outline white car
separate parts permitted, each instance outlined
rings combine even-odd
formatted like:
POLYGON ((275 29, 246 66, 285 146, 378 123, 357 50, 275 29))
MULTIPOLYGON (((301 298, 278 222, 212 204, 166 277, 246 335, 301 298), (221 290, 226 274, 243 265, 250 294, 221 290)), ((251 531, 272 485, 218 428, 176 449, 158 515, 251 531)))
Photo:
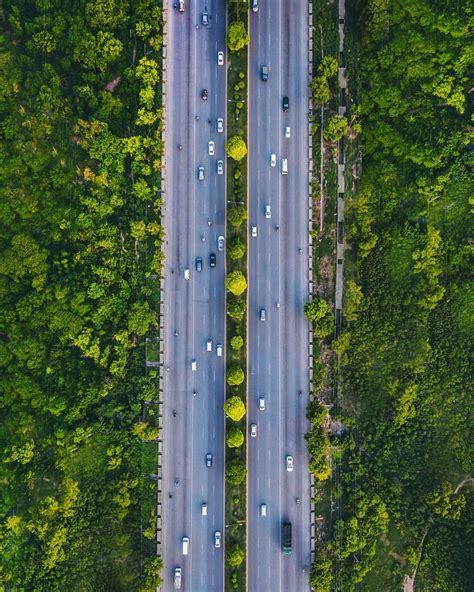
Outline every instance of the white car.
POLYGON ((265 503, 262 503, 260 506, 260 514, 263 518, 264 517, 267 515, 267 507, 265 503))
POLYGON ((204 181, 205 177, 205 170, 203 166, 199 166, 198 169, 198 177, 199 181, 204 181))
POLYGON ((206 343, 206 349, 208 352, 212 352, 213 346, 212 340, 210 338, 206 343))
POLYGON ((224 52, 222 51, 218 51, 217 56, 217 64, 220 66, 224 65, 224 52))
POLYGON ((219 251, 223 251, 224 247, 224 238, 222 235, 218 237, 217 242, 217 246, 219 251))
POLYGON ((189 280, 190 278, 190 272, 189 268, 186 268, 184 271, 184 278, 185 280, 189 280))
POLYGON ((197 361, 195 360, 194 359, 191 363, 191 369, 193 372, 197 371, 197 361))
POLYGON ((215 152, 215 145, 214 141, 209 141, 208 146, 208 152, 210 156, 214 156, 215 152))
POLYGON ((201 505, 201 512, 202 516, 207 516, 208 512, 208 507, 207 503, 203 502, 201 505))
POLYGON ((286 458, 286 468, 288 472, 292 472, 294 467, 293 462, 293 458, 291 455, 287 455, 286 458))
POLYGON ((265 207, 265 218, 270 219, 271 217, 271 207, 268 203, 265 207))
POLYGON ((250 433, 251 437, 256 437, 257 435, 257 425, 254 423, 253 422, 250 426, 250 433))
POLYGON ((224 130, 224 122, 223 118, 217 118, 216 122, 216 128, 218 133, 222 133, 224 130))
POLYGON ((260 397, 259 400, 259 410, 263 411, 264 409, 265 411, 265 399, 264 397, 260 397))
POLYGON ((251 231, 251 236, 255 238, 256 236, 257 238, 257 226, 252 226, 251 231))
POLYGON ((222 344, 217 344, 216 347, 216 352, 218 357, 222 357, 223 353, 223 348, 222 344))
POLYGON ((285 138, 290 138, 291 134, 290 126, 286 126, 285 129, 285 138))
POLYGON ((221 546, 221 533, 220 531, 216 531, 214 537, 214 545, 216 548, 220 548, 221 546))
POLYGON ((271 156, 270 163, 272 167, 275 167, 276 165, 276 154, 271 154, 271 156))
POLYGON ((217 173, 218 175, 222 175, 223 173, 223 162, 224 161, 221 160, 217 161, 217 173))

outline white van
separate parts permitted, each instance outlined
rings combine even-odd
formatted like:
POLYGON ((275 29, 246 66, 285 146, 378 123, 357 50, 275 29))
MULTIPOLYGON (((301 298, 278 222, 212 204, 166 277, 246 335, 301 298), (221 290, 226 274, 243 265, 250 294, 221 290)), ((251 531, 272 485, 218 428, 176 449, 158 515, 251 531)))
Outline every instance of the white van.
POLYGON ((281 171, 282 175, 287 175, 288 173, 288 162, 287 158, 282 158, 281 165, 281 171))
POLYGON ((207 516, 208 511, 208 507, 207 503, 203 502, 201 506, 201 512, 202 516, 207 516))
POLYGON ((265 411, 265 399, 264 397, 260 397, 259 400, 259 410, 263 411, 264 409, 265 411))
POLYGON ((208 339, 206 345, 206 349, 208 352, 212 352, 213 347, 212 340, 208 339))
POLYGON ((217 356, 222 357, 223 353, 223 348, 222 344, 217 344, 216 349, 217 356))
POLYGON ((260 506, 260 514, 263 518, 264 517, 267 515, 267 507, 265 503, 262 503, 260 506))
POLYGON ((190 278, 190 272, 189 268, 186 268, 184 271, 184 278, 185 280, 189 280, 190 278))
POLYGON ((183 555, 188 555, 189 551, 189 537, 185 536, 182 539, 182 551, 183 555))
POLYGON ((193 372, 197 371, 197 362, 196 360, 192 360, 191 365, 191 369, 193 372))

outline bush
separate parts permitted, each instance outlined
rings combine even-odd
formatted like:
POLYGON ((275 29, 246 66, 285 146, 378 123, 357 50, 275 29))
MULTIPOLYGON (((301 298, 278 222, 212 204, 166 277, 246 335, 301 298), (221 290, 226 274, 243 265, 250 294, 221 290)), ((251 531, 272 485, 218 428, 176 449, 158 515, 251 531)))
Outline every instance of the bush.
POLYGON ((226 473, 226 477, 227 481, 231 484, 238 485, 242 483, 245 479, 247 472, 247 468, 244 464, 237 460, 233 460, 227 464, 226 473))
POLYGON ((244 372, 240 366, 236 364, 231 364, 227 369, 226 379, 229 386, 237 386, 243 383, 245 378, 244 372))
POLYGON ((315 105, 320 105, 325 103, 329 101, 330 96, 330 92, 328 80, 325 76, 318 76, 312 79, 310 84, 310 88, 312 93, 312 98, 315 105))
POLYGON ((315 334, 322 339, 332 333, 334 329, 334 318, 331 309, 328 304, 323 298, 313 300, 312 302, 306 304, 304 310, 306 317, 313 323, 313 327, 315 334))
POLYGON ((245 77, 245 73, 243 72, 239 72, 239 79, 243 80, 245 77))
POLYGON ((235 21, 237 22, 230 23, 228 27, 228 33, 226 37, 226 41, 229 51, 235 52, 238 51, 249 44, 250 38, 246 30, 244 22, 240 21, 235 21))
POLYGON ((243 206, 232 206, 228 211, 228 220, 231 225, 238 228, 247 220, 247 209, 243 206))
POLYGON ((244 342, 243 338, 239 335, 237 335, 231 338, 230 344, 232 348, 233 349, 238 351, 239 350, 243 348, 244 342))
POLYGON ((239 321, 244 320, 247 308, 246 301, 239 299, 229 299, 227 305, 227 314, 233 319, 239 321))
POLYGON ((326 141, 336 142, 346 135, 349 127, 347 118, 343 116, 335 115, 328 120, 327 126, 323 133, 323 136, 326 141))
MULTIPOLYGON (((226 143, 225 148, 226 154, 234 160, 239 161, 245 157, 247 153, 247 148, 246 144, 244 140, 241 136, 236 135, 231 137, 230 137, 226 143)), ((236 97, 239 98, 239 96, 236 97)))
POLYGON ((247 288, 247 284, 246 279, 242 272, 237 270, 229 273, 225 280, 225 285, 228 290, 232 293, 238 296, 242 294, 247 288))
POLYGON ((237 422, 241 420, 245 416, 246 412, 245 404, 241 398, 237 396, 233 396, 228 398, 224 404, 224 411, 227 417, 228 417, 233 421, 237 422))
POLYGON ((227 430, 226 439, 226 443, 229 448, 237 448, 241 447, 244 442, 244 435, 241 429, 237 427, 234 427, 227 430))
POLYGON ((233 260, 242 258, 246 252, 246 246, 244 242, 239 237, 235 237, 228 245, 227 249, 227 253, 230 259, 234 259, 233 260))
POLYGON ((234 544, 228 551, 226 555, 226 560, 227 564, 231 567, 236 567, 240 566, 243 562, 245 558, 245 552, 238 544, 234 544))
POLYGON ((337 76, 339 68, 337 58, 333 56, 325 56, 322 60, 318 67, 318 73, 327 78, 331 78, 337 76))

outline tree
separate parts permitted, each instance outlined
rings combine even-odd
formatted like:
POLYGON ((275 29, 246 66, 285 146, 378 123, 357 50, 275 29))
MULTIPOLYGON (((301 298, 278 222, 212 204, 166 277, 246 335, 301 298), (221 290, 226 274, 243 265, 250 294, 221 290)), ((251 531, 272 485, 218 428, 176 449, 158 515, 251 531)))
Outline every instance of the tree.
POLYGON ((245 277, 241 271, 236 270, 229 273, 225 280, 225 285, 228 290, 232 293, 238 296, 242 294, 247 288, 247 283, 245 277))
POLYGON ((244 442, 244 435, 241 429, 237 427, 233 427, 228 429, 226 435, 226 443, 229 448, 237 448, 241 446, 244 442))
POLYGON ((320 63, 318 67, 318 73, 327 78, 331 78, 337 76, 339 68, 338 62, 336 57, 332 56, 325 56, 320 63))
POLYGON ((227 417, 231 419, 236 422, 240 421, 245 415, 246 411, 245 405, 241 398, 237 396, 232 396, 225 401, 224 407, 224 411, 227 417))
POLYGON ((237 386, 243 383, 245 378, 244 372, 240 366, 236 364, 231 364, 227 369, 226 379, 228 384, 231 386, 237 386))
POLYGON ((247 32, 245 27, 245 23, 241 21, 235 21, 228 26, 228 33, 226 37, 226 42, 229 50, 233 52, 237 52, 248 44, 250 40, 250 37, 247 32))
POLYGON ((304 309, 305 315, 313 324, 314 331, 318 337, 323 338, 332 333, 334 329, 334 318, 330 307, 326 301, 322 298, 318 298, 306 304, 304 309))
POLYGON ((246 478, 247 470, 246 466, 241 462, 237 460, 232 460, 227 464, 226 471, 226 477, 227 481, 231 484, 238 485, 242 483, 246 478))
POLYGON ((241 299, 235 298, 231 298, 233 299, 228 299, 227 306, 227 313, 231 318, 241 322, 245 318, 247 307, 246 301, 241 299))
POLYGON ((240 566, 243 562, 245 558, 245 553, 243 549, 238 544, 234 544, 226 553, 226 560, 227 564, 231 567, 236 567, 240 566))
POLYGON ((330 92, 328 80, 325 76, 317 76, 312 79, 310 84, 310 88, 312 92, 312 98, 314 103, 321 105, 328 102, 330 98, 330 92))
POLYGON ((247 148, 246 144, 244 140, 241 136, 232 136, 227 140, 225 147, 226 154, 231 158, 236 161, 240 161, 246 156, 247 152, 247 148))
POLYGON ((230 343, 231 347, 235 350, 239 350, 243 347, 244 343, 243 339, 240 335, 236 335, 231 338, 230 343))
POLYGON ((228 211, 228 220, 230 224, 238 229, 247 219, 247 209, 243 206, 239 205, 237 206, 232 206, 228 211))
POLYGON ((352 322, 356 320, 358 316, 358 312, 363 299, 362 289, 354 280, 349 280, 347 283, 345 292, 344 317, 347 321, 352 322))
POLYGON ((336 115, 330 118, 324 131, 323 136, 326 141, 335 142, 339 141, 342 137, 346 135, 349 127, 348 121, 346 117, 338 115, 336 115))
POLYGON ((325 554, 318 552, 317 551, 315 563, 311 566, 310 575, 310 582, 313 592, 331 592, 333 580, 332 569, 332 560, 325 554))
POLYGON ((246 246, 244 242, 238 237, 236 237, 228 244, 227 251, 228 256, 232 259, 240 259, 245 255, 246 251, 246 246))

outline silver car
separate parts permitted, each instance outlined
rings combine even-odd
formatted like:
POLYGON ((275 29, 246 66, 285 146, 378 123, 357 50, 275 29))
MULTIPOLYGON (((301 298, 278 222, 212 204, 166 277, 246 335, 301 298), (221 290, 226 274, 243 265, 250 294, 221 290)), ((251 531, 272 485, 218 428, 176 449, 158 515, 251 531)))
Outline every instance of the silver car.
POLYGON ((219 251, 223 251, 224 247, 224 237, 221 235, 220 235, 217 240, 217 246, 219 251))
POLYGON ((224 52, 222 51, 218 51, 217 56, 217 64, 220 66, 224 65, 224 52))
POLYGON ((271 207, 268 203, 265 207, 265 218, 270 219, 271 217, 271 207))
POLYGON ((292 472, 294 467, 293 462, 293 458, 291 455, 287 455, 286 458, 286 468, 288 472, 292 472))
POLYGON ((217 118, 216 128, 218 133, 222 133, 224 130, 224 122, 223 118, 217 118))
POLYGON ((198 167, 198 177, 199 181, 204 181, 205 177, 205 171, 203 166, 199 166, 201 167, 198 167))
POLYGON ((223 173, 223 162, 222 160, 218 160, 217 163, 217 173, 218 175, 222 175, 223 173))
POLYGON ((214 537, 214 545, 216 548, 220 548, 221 546, 221 533, 220 531, 216 531, 214 537))

